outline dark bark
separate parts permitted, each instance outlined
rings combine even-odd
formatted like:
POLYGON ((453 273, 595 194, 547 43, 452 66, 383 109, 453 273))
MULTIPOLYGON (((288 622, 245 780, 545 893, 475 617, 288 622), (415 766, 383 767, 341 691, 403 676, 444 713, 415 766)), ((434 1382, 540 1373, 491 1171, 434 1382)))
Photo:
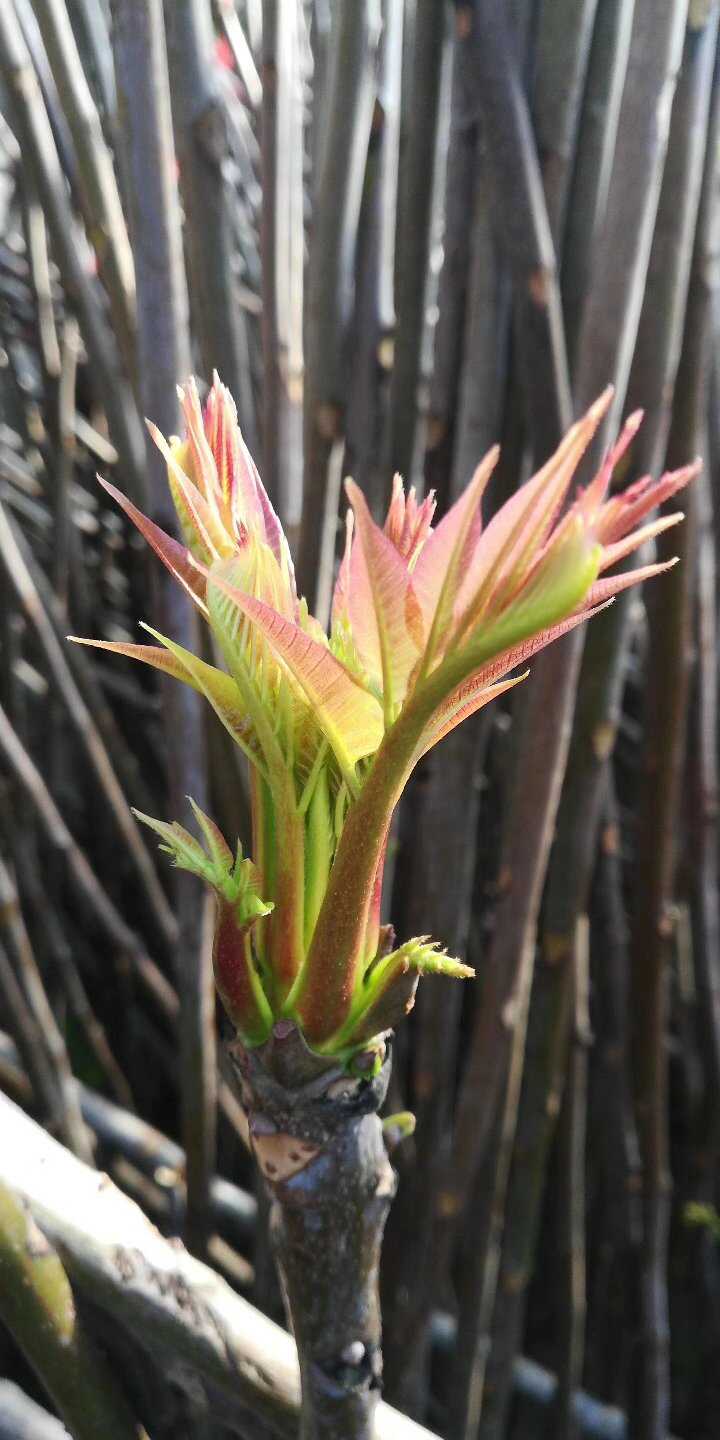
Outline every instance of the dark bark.
MULTIPOLYGON (((666 1056, 668 959, 673 926, 670 908, 673 896, 690 667, 697 500, 689 493, 684 526, 672 549, 683 561, 667 578, 669 583, 653 591, 649 608, 650 631, 640 823, 635 878, 636 903, 633 921, 633 1078, 642 1167, 643 1231, 640 1265, 640 1347, 634 1423, 640 1440, 661 1440, 669 1424, 669 1322, 666 1266, 671 1197, 667 1108, 667 1069, 666 1056)), ((710 352, 712 299, 715 289, 718 240, 718 183, 717 108, 710 129, 673 419, 666 458, 671 467, 700 448, 710 352)), ((669 554, 669 541, 663 537, 658 546, 661 557, 669 554)))
MULTIPOLYGON (((449 492, 460 389, 462 380, 474 396, 484 394, 478 375, 472 374, 472 383, 463 361, 468 305, 473 314, 471 259, 478 247, 471 239, 478 227, 477 215, 470 226, 467 220, 473 209, 478 142, 477 87, 475 73, 475 50, 469 5, 460 6, 456 11, 449 129, 444 202, 443 264, 438 283, 438 318, 434 336, 432 374, 430 380, 425 466, 426 480, 438 493, 442 504, 449 492)), ((473 451, 473 465, 482 450, 473 451)), ((497 356, 493 350, 492 363, 497 367, 497 356)))
POLYGON ((570 369, 574 375, 583 309, 587 298, 595 243, 604 218, 632 31, 635 0, 599 0, 595 19, 570 192, 564 234, 562 272, 562 291, 570 369))
MULTIPOLYGON (((144 411, 167 436, 180 429, 176 385, 187 380, 191 362, 186 278, 184 272, 179 202, 174 175, 174 155, 168 71, 161 0, 114 0, 113 39, 120 122, 129 185, 130 227, 135 251, 138 304, 139 386, 144 411)), ((179 935, 176 965, 181 1002, 180 1023, 183 1139, 187 1156, 188 1201, 186 1231, 189 1244, 202 1253, 207 1237, 209 1179, 214 1164, 215 1116, 214 1014, 209 986, 209 938, 203 924, 204 908, 198 901, 197 882, 179 871, 174 878, 179 935)), ((183 816, 189 793, 202 808, 206 803, 205 730, 200 698, 186 687, 167 680, 162 687, 169 795, 173 815, 183 816)), ((155 602, 161 629, 195 652, 199 647, 197 616, 181 589, 163 569, 155 602)), ((148 438, 147 451, 152 517, 171 532, 177 532, 178 524, 169 493, 164 461, 148 438)), ((177 15, 181 34, 189 17, 177 15)))
POLYGON ((170 87, 180 185, 183 201, 193 330, 198 340, 203 378, 209 382, 216 368, 234 396, 246 442, 253 453, 257 451, 257 431, 250 379, 246 317, 240 305, 233 276, 234 238, 229 207, 229 150, 225 102, 220 92, 214 61, 214 34, 209 0, 173 0, 164 7, 170 87))
POLYGON ((549 221, 556 253, 560 254, 564 218, 577 137, 577 126, 598 0, 546 0, 541 9, 537 41, 537 75, 533 99, 533 117, 549 221))
POLYGON ((623 863, 618 805, 611 771, 606 778, 604 805, 591 905, 593 1025, 597 1038, 593 1056, 594 1072, 593 1092, 602 1106, 603 1124, 597 1127, 594 1107, 590 1117, 591 1133, 595 1134, 591 1157, 594 1192, 590 1198, 594 1261, 590 1295, 592 1324, 588 1337, 588 1384, 612 1400, 626 1397, 629 1368, 632 1319, 628 1311, 628 1284, 633 1246, 639 1237, 639 1161, 630 1084, 629 984, 629 931, 623 891, 623 863))
POLYGON ((439 3, 418 5, 412 37, 412 75, 407 93, 413 97, 413 115, 405 149, 401 151, 401 187, 397 249, 397 321, 386 440, 386 456, 388 475, 398 471, 409 481, 412 475, 417 433, 418 394, 424 328, 433 198, 433 183, 443 51, 446 28, 445 6, 439 3))
POLYGON ((43 207, 65 286, 76 307, 84 339, 91 357, 99 394, 106 409, 112 436, 120 452, 126 476, 126 486, 137 499, 144 495, 144 447, 141 426, 131 391, 115 355, 111 332, 106 322, 97 288, 85 270, 76 241, 75 223, 67 194, 65 178, 38 83, 13 4, 0 6, 0 68, 11 99, 12 122, 43 207))
POLYGON ((263 349, 262 434, 263 480, 292 544, 300 521, 301 491, 303 352, 303 172, 302 83, 298 8, 295 0, 268 0, 263 11, 262 96, 261 125, 262 189, 261 249, 262 253, 262 345, 263 349))
POLYGON ((371 1440, 382 1371, 380 1309, 378 1275, 383 1229, 395 1188, 395 1178, 386 1153, 378 1112, 386 1093, 390 1068, 389 1057, 374 1080, 355 1079, 311 1055, 292 1023, 279 1022, 269 1043, 254 1053, 230 1046, 248 1116, 253 1149, 272 1201, 271 1230, 300 1363, 302 1394, 301 1440, 371 1440))
POLYGON ((99 116, 85 74, 64 0, 34 0, 34 7, 62 106, 74 142, 78 167, 78 197, 88 238, 97 255, 99 272, 108 294, 115 336, 123 357, 126 375, 135 376, 136 338, 135 290, 132 256, 111 154, 104 140, 99 116))
POLYGON ((513 277, 520 368, 533 452, 539 462, 555 445, 572 420, 570 386, 555 252, 532 127, 504 5, 498 0, 476 0, 474 21, 477 59, 478 95, 485 138, 495 225, 513 277))
MULTIPOLYGON (((357 232, 375 95, 375 66, 381 30, 380 0, 358 0, 357 5, 341 7, 331 36, 325 111, 319 146, 307 274, 306 338, 307 344, 304 398, 304 459, 303 512, 297 559, 298 585, 312 607, 317 592, 322 542, 322 521, 328 497, 328 466, 334 441, 342 435, 346 395, 348 326, 352 309, 357 232)), ((327 517, 334 529, 337 501, 327 517)))
POLYGON ((352 355, 346 426, 347 436, 346 468, 362 489, 377 520, 384 516, 390 491, 390 473, 385 469, 382 445, 395 326, 395 252, 399 165, 400 113, 404 11, 402 0, 386 0, 381 41, 377 101, 374 112, 359 229, 354 320, 350 345, 352 355))
MULTIPOLYGON (((418 991, 411 1069, 417 1116, 414 1166, 403 1182, 390 1224, 387 1270, 387 1317, 391 1348, 387 1353, 389 1394, 395 1403, 419 1416, 425 1398, 428 1327, 431 1311, 437 1300, 433 1257, 437 1208, 447 1162, 460 1037, 460 1016, 463 998, 460 986, 427 981, 418 991)), ((411 878, 411 891, 402 913, 402 933, 439 935, 453 954, 466 955, 470 927, 480 789, 480 771, 488 737, 488 717, 483 714, 447 739, 443 752, 430 754, 409 802, 411 809, 413 838, 406 862, 411 878)))

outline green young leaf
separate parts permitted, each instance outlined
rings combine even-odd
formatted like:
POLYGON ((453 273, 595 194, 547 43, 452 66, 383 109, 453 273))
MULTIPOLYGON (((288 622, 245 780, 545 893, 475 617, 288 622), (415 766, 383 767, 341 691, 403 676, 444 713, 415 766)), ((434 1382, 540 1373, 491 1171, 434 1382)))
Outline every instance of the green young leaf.
POLYGON ((172 856, 175 866, 194 874, 211 886, 233 909, 238 927, 269 914, 274 907, 261 899, 259 893, 259 875, 252 861, 243 857, 239 841, 235 857, 214 822, 188 797, 207 844, 209 854, 205 851, 199 841, 177 822, 166 822, 158 820, 134 809, 136 818, 155 832, 164 842, 160 848, 172 856))

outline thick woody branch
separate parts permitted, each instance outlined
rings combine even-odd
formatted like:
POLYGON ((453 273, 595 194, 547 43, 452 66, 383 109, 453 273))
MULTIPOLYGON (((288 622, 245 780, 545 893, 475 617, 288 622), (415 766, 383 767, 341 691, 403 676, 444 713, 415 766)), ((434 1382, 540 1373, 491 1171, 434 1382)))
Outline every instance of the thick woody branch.
POLYGON ((101 1434, 108 1440, 139 1440, 145 1433, 135 1424, 111 1371, 94 1350, 79 1321, 72 1289, 60 1259, 37 1227, 20 1199, 0 1182, 0 1314, 51 1395, 77 1440, 92 1440, 101 1434))
MULTIPOLYGON (((0 1124, 4 1142, 0 1159, 0 1178, 28 1202, 46 1234, 61 1252, 65 1266, 79 1289, 127 1328, 141 1329, 144 1344, 177 1376, 192 1375, 214 1416, 234 1432, 247 1433, 248 1412, 266 1425, 269 1434, 294 1440, 297 1433, 300 1388, 294 1344, 290 1336, 233 1292, 225 1282, 177 1243, 165 1240, 131 1200, 124 1196, 109 1180, 78 1161, 4 1097, 0 1096, 0 1124)), ((374 1440, 435 1440, 431 1433, 381 1403, 376 1412, 374 1440)))

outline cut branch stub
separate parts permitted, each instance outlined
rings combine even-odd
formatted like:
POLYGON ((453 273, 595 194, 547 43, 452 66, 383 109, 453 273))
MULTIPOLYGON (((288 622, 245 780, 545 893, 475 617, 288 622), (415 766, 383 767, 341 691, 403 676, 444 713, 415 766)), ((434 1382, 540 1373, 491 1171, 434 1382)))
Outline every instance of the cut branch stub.
POLYGON ((359 1079, 311 1054, 294 1024, 280 1021, 266 1045, 247 1052, 236 1042, 228 1048, 249 1120, 252 1145, 272 1202, 271 1232, 299 1354, 303 1395, 303 1440, 371 1440, 374 1409, 380 1394, 382 1364, 378 1272, 383 1231, 396 1183, 385 1148, 378 1112, 386 1094, 390 1068, 389 1055, 373 1078, 359 1079))

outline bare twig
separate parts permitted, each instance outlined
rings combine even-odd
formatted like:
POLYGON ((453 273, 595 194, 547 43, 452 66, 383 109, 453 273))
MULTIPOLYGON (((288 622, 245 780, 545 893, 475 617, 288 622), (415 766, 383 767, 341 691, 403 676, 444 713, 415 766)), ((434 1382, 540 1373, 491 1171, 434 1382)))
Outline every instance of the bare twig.
POLYGON ((313 208, 314 221, 308 265, 306 378, 304 396, 305 460, 303 494, 303 513, 298 552, 299 589, 312 601, 317 589, 321 540, 321 521, 325 508, 329 461, 334 441, 342 434, 347 357, 344 350, 353 295, 355 246, 375 94, 375 65, 381 29, 380 0, 359 0, 358 4, 341 8, 332 31, 326 107, 313 208))
POLYGON ((576 146, 576 157, 566 220, 562 267, 562 291, 571 374, 574 374, 583 309, 588 295, 591 266, 600 227, 604 219, 631 40, 635 0, 602 0, 597 9, 588 64, 587 79, 576 146))
POLYGON ((134 965, 139 976, 166 1016, 173 1019, 177 1012, 177 999, 172 988, 156 965, 145 952, 137 937, 126 924, 102 887, 85 856, 72 837, 49 793, 40 774, 12 728, 5 712, 0 709, 0 750, 14 775, 33 804, 51 846, 63 856, 73 885, 101 928, 120 952, 126 954, 134 965))
POLYGON ((151 858, 141 837, 92 715, 79 691, 53 626, 46 612, 19 543, 14 523, 0 503, 0 558, 16 593, 42 647, 65 708, 99 782, 101 790, 140 882, 158 933, 168 946, 176 940, 177 927, 151 858))
POLYGON ((384 469, 383 436, 396 322, 395 307, 395 251, 399 166, 403 34, 405 19, 403 0, 387 0, 384 4, 377 100, 374 112, 359 229, 355 304, 350 343, 352 355, 346 420, 347 440, 346 467, 361 487, 376 518, 383 515, 388 501, 390 476, 384 469))
POLYGON ((572 417, 570 387, 555 252, 529 113, 516 61, 504 5, 498 0, 476 0, 475 21, 479 105, 487 138, 487 158, 498 231, 513 277, 519 344, 519 359, 533 451, 538 460, 552 448, 569 425, 572 417))
POLYGON ((559 1247, 564 1302, 562 1310, 557 1402, 555 1416, 558 1440, 570 1440, 578 1433, 572 1400, 582 1378, 586 1316, 586 1253, 585 1230, 586 1189, 587 1051, 590 1039, 589 1018, 589 923, 586 915, 578 921, 573 959, 573 1021, 571 1029, 569 1063, 559 1127, 559 1170, 560 1174, 559 1247))
MULTIPOLYGON (((657 13, 651 0, 639 0, 633 51, 637 73, 624 109, 621 135, 637 126, 641 109, 646 130, 652 132, 654 169, 648 171, 646 150, 638 148, 636 158, 639 173, 613 172, 613 194, 606 221, 602 260, 593 288, 591 309, 598 322, 597 335, 586 320, 582 400, 599 388, 600 374, 612 374, 616 359, 634 345, 640 306, 634 294, 647 263, 667 137, 658 120, 668 121, 668 87, 675 80, 682 36, 675 11, 668 13, 663 28, 657 25, 657 13), (612 268, 612 237, 616 229, 626 237, 631 231, 641 252, 624 278, 637 309, 634 327, 632 313, 619 303, 610 319, 604 307, 605 266, 612 268), (615 326, 618 313, 624 316, 621 336, 615 326), (630 213, 638 214, 639 230, 628 221, 630 213), (648 63, 650 33, 653 37, 652 68, 648 63), (652 121, 645 113, 651 99, 652 121)), ((577 655, 571 662, 572 647, 560 642, 535 668, 532 690, 532 714, 527 723, 528 763, 518 762, 517 796, 524 814, 514 813, 512 800, 507 825, 507 848, 501 872, 503 891, 492 956, 486 961, 490 987, 499 951, 503 951, 497 973, 506 985, 511 972, 506 955, 520 956, 531 942, 566 755, 577 655)), ((497 1055, 484 1030, 490 1016, 484 1003, 480 1010, 485 1044, 473 1045, 473 1059, 463 1084, 455 1148, 460 1173, 472 1166, 482 1144, 482 1127, 477 1127, 476 1095, 491 1095, 498 1080, 497 1055)), ((505 1006, 500 1003, 491 1024, 503 1037, 503 1047, 510 1037, 500 1018, 505 1006)))
MULTIPOLYGON (((139 327, 139 381, 143 407, 166 435, 179 430, 177 383, 187 378, 190 362, 186 281, 184 272, 178 196, 173 173, 173 147, 168 68, 160 0, 115 0, 113 39, 122 136, 130 193, 131 232, 135 248, 139 327)), ((207 1002, 205 966, 199 960, 204 938, 196 881, 177 871, 174 884, 179 926, 177 969, 181 1006, 180 1021, 182 1120, 188 1171, 187 1235, 192 1245, 202 1251, 206 1240, 209 1172, 214 1141, 214 1100, 207 1060, 213 1052, 213 1026, 207 1002)), ((170 802, 176 814, 183 814, 188 793, 203 807, 206 793, 204 724, 198 695, 171 681, 162 688, 170 802)), ((190 649, 198 650, 197 616, 179 587, 163 572, 158 596, 161 627, 190 649)), ((153 445, 147 446, 153 514, 172 532, 177 529, 163 461, 153 445)), ((202 16, 178 6, 176 41, 186 46, 189 30, 202 16)), ((204 51, 193 63, 198 84, 207 57, 204 51)))
POLYGON ((262 446, 264 482, 292 538, 300 522, 302 482, 299 466, 302 454, 303 326, 303 157, 301 57, 297 0, 268 0, 263 11, 262 107, 261 120, 263 199, 261 237, 262 260, 263 426, 262 446))
POLYGON ((41 200, 64 282, 75 304, 113 436, 127 472, 127 484, 137 498, 144 493, 144 446, 139 419, 128 384, 123 378, 116 360, 111 334, 102 311, 97 291, 82 262, 65 182, 46 112, 14 8, 14 2, 0 7, 0 66, 11 100, 13 123, 41 200))
POLYGON ((533 117, 549 222, 556 253, 561 254, 563 226, 577 135, 577 126, 598 0, 560 0, 560 3, 544 4, 541 9, 537 43, 537 76, 533 100, 533 117))
POLYGON ((75 469, 76 445, 75 429, 77 368, 80 338, 76 322, 68 317, 62 331, 59 374, 56 392, 56 431, 57 455, 55 469, 54 519, 55 525, 55 542, 53 568, 53 584, 60 609, 68 614, 71 567, 74 545, 70 492, 75 469))
MULTIPOLYGON (((536 1237, 548 1152, 558 1114, 556 1099, 563 1087, 569 1028, 577 927, 588 899, 607 764, 613 748, 625 667, 629 606, 621 601, 595 624, 586 642, 573 734, 544 898, 542 959, 535 981, 528 1042, 528 1071, 521 1098, 517 1159, 512 1172, 508 1202, 502 1277, 494 1324, 494 1351, 490 1364, 489 1414, 503 1416, 509 1401, 513 1357, 518 1348, 536 1237)), ((662 416, 674 385, 698 200, 717 21, 716 16, 704 48, 692 41, 678 91, 649 274, 630 385, 634 399, 648 406, 634 469, 651 469, 662 440, 662 416)))
MULTIPOLYGON (((456 10, 450 116, 444 202, 443 264, 438 286, 438 318, 434 336, 433 367, 430 382, 425 466, 427 479, 444 500, 447 493, 452 453, 453 432, 461 380, 473 396, 484 395, 485 387, 479 379, 470 386, 467 367, 462 366, 467 305, 471 315, 478 315, 473 299, 470 256, 478 254, 476 239, 480 213, 475 209, 472 227, 466 221, 473 209, 477 157, 478 127, 474 45, 469 4, 456 10)), ((474 464, 484 449, 473 447, 474 464)), ((497 365, 497 355, 494 351, 492 364, 497 365)))
MULTIPOLYGON (((236 67, 245 87, 249 103, 254 110, 259 110, 263 97, 262 83, 256 66, 252 51, 237 12, 234 0, 215 0, 221 26, 232 52, 236 67)), ((263 24, 263 40, 265 33, 263 24)))
POLYGON ((210 0, 169 0, 164 9, 175 140, 185 217, 185 229, 193 326, 199 345, 203 375, 209 381, 216 368, 235 397, 244 434, 251 451, 258 447, 250 374, 245 313, 239 303, 233 273, 234 240, 229 209, 229 155, 226 112, 213 57, 214 40, 210 0))
POLYGON ((446 38, 445 7, 441 5, 422 5, 417 8, 413 37, 413 66, 410 84, 413 98, 413 120, 402 161, 400 210, 397 243, 397 326, 389 400, 386 451, 388 474, 398 471, 409 481, 412 477, 417 435, 418 396, 425 313, 431 232, 435 154, 443 54, 446 38))
POLYGON ((50 1111, 64 1139, 81 1159, 92 1160, 90 1138, 81 1118, 77 1090, 65 1044, 51 1008, 25 925, 13 877, 0 859, 0 927, 5 945, 14 963, 15 973, 36 1028, 37 1041, 44 1052, 55 1092, 50 1111))
POLYGON ((32 0, 65 116, 73 138, 78 162, 78 193, 87 235, 97 255, 99 272, 109 295, 114 331, 123 356, 126 374, 133 377, 135 369, 135 291, 133 261, 111 154, 105 142, 99 116, 85 74, 64 0, 32 0))
POLYGON ((27 173, 23 176, 23 191, 26 249, 37 312, 37 329, 45 381, 46 385, 57 379, 60 373, 60 350, 54 314, 47 231, 44 214, 30 177, 27 173))

